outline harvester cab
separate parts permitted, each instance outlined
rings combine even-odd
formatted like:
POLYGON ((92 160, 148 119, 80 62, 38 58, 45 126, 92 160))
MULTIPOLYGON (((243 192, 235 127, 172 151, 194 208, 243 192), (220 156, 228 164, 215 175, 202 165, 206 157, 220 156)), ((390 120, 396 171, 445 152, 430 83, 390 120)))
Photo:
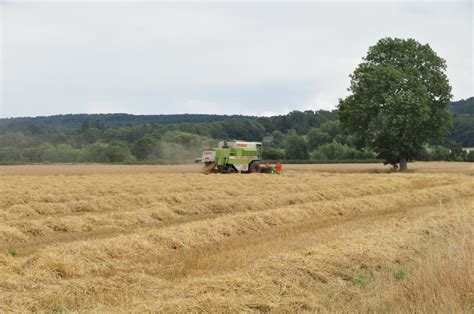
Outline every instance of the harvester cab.
POLYGON ((260 159, 260 148, 262 144, 259 142, 231 141, 220 141, 218 147, 210 150, 203 151, 201 158, 197 158, 195 162, 200 162, 204 163, 203 173, 208 173, 212 172, 229 173, 243 172, 250 173, 261 172, 260 159))

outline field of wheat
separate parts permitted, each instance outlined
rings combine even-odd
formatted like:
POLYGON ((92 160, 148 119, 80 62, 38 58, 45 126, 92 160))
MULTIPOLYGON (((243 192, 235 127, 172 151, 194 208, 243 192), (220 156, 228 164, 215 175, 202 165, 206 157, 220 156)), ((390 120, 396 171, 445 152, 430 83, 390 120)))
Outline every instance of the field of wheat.
POLYGON ((382 165, 329 165, 285 166, 284 175, 247 174, 243 175, 200 174, 196 166, 16 166, 0 167, 0 312, 36 311, 41 312, 95 312, 192 311, 218 312, 254 311, 369 312, 376 311, 411 312, 474 312, 474 172, 469 163, 421 163, 411 165, 412 173, 391 173, 382 165))

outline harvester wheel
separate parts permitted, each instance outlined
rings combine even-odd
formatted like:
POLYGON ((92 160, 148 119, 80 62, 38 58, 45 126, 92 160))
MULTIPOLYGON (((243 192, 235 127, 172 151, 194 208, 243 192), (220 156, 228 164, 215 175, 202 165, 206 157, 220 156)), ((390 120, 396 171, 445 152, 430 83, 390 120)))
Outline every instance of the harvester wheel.
POLYGON ((260 173, 261 171, 261 170, 260 166, 258 162, 252 162, 249 167, 249 173, 260 173))
POLYGON ((232 166, 229 166, 227 169, 227 173, 231 174, 236 173, 236 169, 232 166))

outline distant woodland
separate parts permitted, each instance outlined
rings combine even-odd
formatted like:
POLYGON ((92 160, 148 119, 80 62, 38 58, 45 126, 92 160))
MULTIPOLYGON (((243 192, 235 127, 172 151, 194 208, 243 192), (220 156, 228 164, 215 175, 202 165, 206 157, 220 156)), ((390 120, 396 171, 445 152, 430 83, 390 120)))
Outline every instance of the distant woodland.
MULTIPOLYGON (((35 163, 152 163, 181 163, 192 162, 203 149, 215 146, 219 140, 227 140, 236 139, 263 142, 263 158, 267 160, 284 160, 290 162, 364 162, 376 160, 378 156, 372 151, 362 148, 357 149, 351 136, 342 132, 336 111, 320 111, 293 111, 286 115, 263 117, 232 115, 181 114, 175 115, 87 114, 77 114, 37 117, 0 119, 0 163, 6 164, 35 163)), ((474 151, 469 152, 463 148, 474 147, 474 97, 450 103, 447 109, 452 113, 453 123, 449 136, 441 142, 428 144, 420 152, 415 160, 443 160, 474 161, 474 151)))

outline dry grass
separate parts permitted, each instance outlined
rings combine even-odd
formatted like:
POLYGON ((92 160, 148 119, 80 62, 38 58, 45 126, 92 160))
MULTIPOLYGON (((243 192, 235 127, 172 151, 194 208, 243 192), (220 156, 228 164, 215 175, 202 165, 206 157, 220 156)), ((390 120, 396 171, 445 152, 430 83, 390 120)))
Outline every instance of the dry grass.
POLYGON ((194 166, 18 166, 1 168, 0 213, 0 291, 0 311, 105 311, 109 312, 146 311, 214 311, 455 312, 472 312, 474 304, 473 236, 474 214, 474 179, 465 164, 418 164, 410 174, 380 173, 370 165, 288 165, 285 175, 201 175, 194 166))
POLYGON ((474 233, 472 229, 463 234, 459 234, 455 235, 445 243, 433 243, 431 249, 423 254, 413 268, 412 277, 408 279, 406 283, 397 287, 398 302, 392 305, 392 309, 405 312, 421 312, 432 313, 436 312, 451 313, 474 313, 474 233))

